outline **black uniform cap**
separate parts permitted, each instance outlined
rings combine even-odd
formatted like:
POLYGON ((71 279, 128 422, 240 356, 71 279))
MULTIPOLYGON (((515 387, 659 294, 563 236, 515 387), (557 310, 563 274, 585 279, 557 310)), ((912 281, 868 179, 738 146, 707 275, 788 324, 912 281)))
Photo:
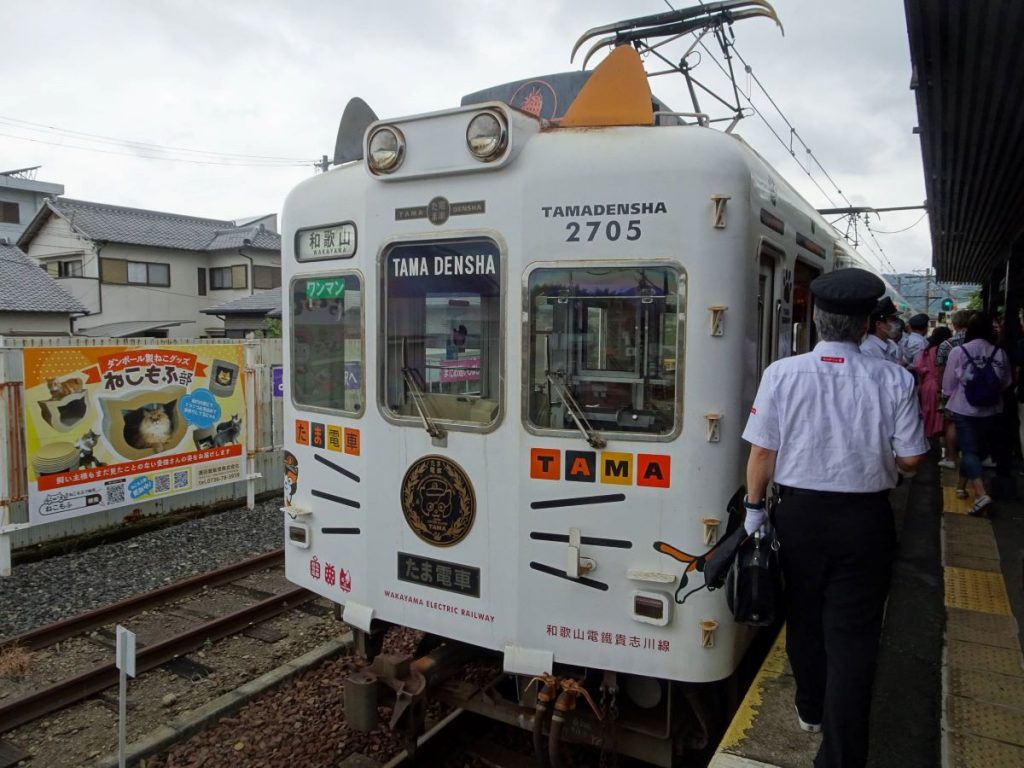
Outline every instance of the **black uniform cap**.
POLYGON ((810 289, 817 301, 817 305, 821 310, 835 314, 856 316, 869 314, 876 306, 877 299, 885 292, 885 285, 878 276, 866 270, 855 268, 845 268, 819 276, 810 284, 810 289))
POLYGON ((876 321, 883 320, 889 317, 898 316, 899 312, 895 305, 890 297, 884 296, 878 302, 871 314, 871 320, 876 321))
POLYGON ((924 313, 920 313, 913 316, 909 319, 908 324, 911 328, 920 329, 927 329, 929 322, 929 318, 927 314, 924 313))

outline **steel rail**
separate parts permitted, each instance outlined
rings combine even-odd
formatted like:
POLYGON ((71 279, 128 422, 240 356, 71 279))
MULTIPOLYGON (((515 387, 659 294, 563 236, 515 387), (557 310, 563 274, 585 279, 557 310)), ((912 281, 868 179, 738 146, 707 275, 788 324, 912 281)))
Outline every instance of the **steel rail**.
MULTIPOLYGON (((198 648, 208 641, 214 641, 238 632, 252 624, 266 620, 315 598, 316 594, 297 587, 225 616, 211 621, 143 649, 136 654, 136 668, 138 673, 145 672, 198 648)), ((99 665, 88 671, 20 697, 0 707, 0 735, 91 696, 117 684, 119 673, 114 663, 99 665)))
POLYGON ((219 586, 236 580, 242 577, 274 566, 283 561, 283 548, 270 552, 131 597, 116 603, 91 611, 0 641, 0 651, 16 646, 32 650, 38 650, 87 631, 101 627, 126 616, 196 593, 207 587, 219 586))

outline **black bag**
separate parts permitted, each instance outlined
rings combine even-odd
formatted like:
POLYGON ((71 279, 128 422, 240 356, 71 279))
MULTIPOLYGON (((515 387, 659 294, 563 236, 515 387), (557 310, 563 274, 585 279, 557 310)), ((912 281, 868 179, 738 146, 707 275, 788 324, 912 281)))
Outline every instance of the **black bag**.
POLYGON ((773 529, 765 537, 758 534, 749 536, 741 543, 726 580, 727 604, 737 622, 754 626, 767 626, 773 624, 781 610, 781 573, 778 555, 779 544, 773 529))

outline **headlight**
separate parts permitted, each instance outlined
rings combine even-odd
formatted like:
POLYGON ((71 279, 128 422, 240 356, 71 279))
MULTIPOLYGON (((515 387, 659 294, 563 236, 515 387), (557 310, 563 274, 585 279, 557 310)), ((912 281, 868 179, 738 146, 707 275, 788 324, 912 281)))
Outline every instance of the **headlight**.
POLYGON ((507 128, 503 118, 492 112, 482 112, 473 117, 467 128, 466 136, 468 149, 477 159, 485 162, 493 160, 503 152, 507 143, 507 128))
POLYGON ((397 169, 404 158, 405 146, 405 138, 397 128, 385 126, 376 129, 370 136, 368 142, 368 161, 370 169, 376 173, 390 173, 397 169))

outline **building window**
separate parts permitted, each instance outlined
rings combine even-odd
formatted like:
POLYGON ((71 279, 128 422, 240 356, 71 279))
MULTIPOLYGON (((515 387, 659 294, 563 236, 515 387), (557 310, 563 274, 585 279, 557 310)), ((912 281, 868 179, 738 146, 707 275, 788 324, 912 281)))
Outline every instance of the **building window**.
POLYGON ((271 289, 281 287, 281 271, 279 267, 263 266, 257 265, 253 267, 253 281, 255 289, 271 289))
POLYGON ((246 265, 232 265, 234 266, 211 268, 209 271, 209 287, 213 290, 238 289, 244 289, 248 287, 247 274, 247 269, 246 265))
POLYGON ((160 263, 139 262, 116 259, 102 258, 101 263, 101 281, 110 284, 150 285, 160 287, 170 287, 170 280, 169 265, 160 263))
POLYGON ((597 431, 638 433, 665 438, 677 430, 677 369, 681 354, 681 300, 683 277, 675 268, 659 266, 537 268, 529 275, 529 327, 526 335, 528 423, 537 430, 576 430, 581 423, 597 431))
POLYGON ((77 260, 58 261, 58 277, 82 277, 82 260, 77 260))
POLYGON ((199 296, 207 296, 207 270, 199 266, 197 274, 197 291, 199 296))
POLYGON ((426 419, 484 429, 493 428, 500 416, 501 376, 501 273, 500 250, 492 240, 469 239, 401 244, 391 248, 384 257, 385 332, 383 406, 390 417, 420 427, 426 419))
POLYGON ((16 224, 20 223, 20 213, 19 204, 15 202, 0 202, 0 223, 7 223, 16 224))
POLYGON ((364 401, 361 281, 354 273, 339 273, 324 277, 295 279, 291 284, 292 299, 290 307, 292 315, 291 395, 296 405, 315 410, 340 411, 361 416, 364 401))

